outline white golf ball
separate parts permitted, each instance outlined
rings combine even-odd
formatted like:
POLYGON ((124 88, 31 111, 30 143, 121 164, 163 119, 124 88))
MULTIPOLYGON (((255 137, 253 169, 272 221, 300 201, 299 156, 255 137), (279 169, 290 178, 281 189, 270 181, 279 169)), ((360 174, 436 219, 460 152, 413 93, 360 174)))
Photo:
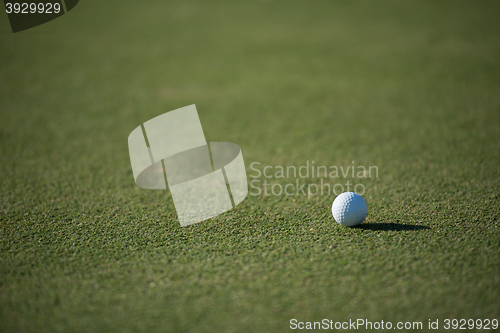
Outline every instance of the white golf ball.
POLYGON ((337 196, 332 205, 332 213, 335 220, 340 224, 344 226, 355 226, 361 224, 365 218, 367 214, 367 205, 363 197, 357 193, 351 192, 345 192, 337 196))

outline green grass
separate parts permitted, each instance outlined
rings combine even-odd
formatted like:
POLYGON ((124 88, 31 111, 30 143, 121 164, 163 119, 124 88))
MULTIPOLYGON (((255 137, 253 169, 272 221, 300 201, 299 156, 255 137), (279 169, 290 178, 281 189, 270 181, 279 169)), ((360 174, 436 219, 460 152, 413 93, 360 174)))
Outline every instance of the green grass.
MULTIPOLYGON (((302 321, 365 319, 373 321, 420 321, 452 319, 500 318, 500 168, 500 26, 498 2, 418 1, 212 1, 133 1, 83 1, 68 14, 42 26, 12 35, 5 15, 0 15, 0 306, 0 332, 269 332, 288 331, 290 318, 302 321), (196 104, 207 140, 235 142, 241 147, 249 176, 251 163, 300 166, 313 159, 317 165, 377 165, 380 177, 354 180, 365 184, 369 213, 364 227, 347 229, 336 224, 329 211, 335 196, 249 196, 238 207, 215 218, 181 229, 169 192, 145 190, 135 186, 128 156, 127 136, 136 126, 160 114, 190 104, 196 104)), ((288 179, 271 179, 272 183, 288 183, 288 179)), ((344 184, 347 179, 330 180, 344 184)))

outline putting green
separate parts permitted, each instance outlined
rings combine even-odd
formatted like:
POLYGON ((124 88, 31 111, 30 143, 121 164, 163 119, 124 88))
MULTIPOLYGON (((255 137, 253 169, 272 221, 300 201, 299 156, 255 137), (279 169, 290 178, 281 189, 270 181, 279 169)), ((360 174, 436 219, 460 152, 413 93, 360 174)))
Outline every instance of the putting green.
POLYGON ((285 1, 123 1, 112 3, 82 0, 71 12, 46 24, 13 35, 5 15, 0 15, 0 310, 0 332, 278 332, 290 330, 290 322, 369 320, 373 322, 422 322, 425 330, 436 319, 442 331, 445 319, 499 319, 500 287, 500 168, 500 26, 498 2, 432 1, 395 2, 285 1), (134 184, 126 137, 135 127, 159 114, 195 103, 207 141, 234 142, 241 147, 249 180, 272 185, 303 184, 363 184, 369 213, 362 227, 348 228, 336 224, 329 210, 336 195, 255 195, 255 189, 234 209, 209 220, 181 228, 169 192, 140 189, 134 184), (378 173, 365 178, 340 173, 339 177, 275 177, 276 166, 302 166, 313 161, 316 166, 376 166, 378 173), (257 170, 272 166, 273 177, 257 176, 257 170))

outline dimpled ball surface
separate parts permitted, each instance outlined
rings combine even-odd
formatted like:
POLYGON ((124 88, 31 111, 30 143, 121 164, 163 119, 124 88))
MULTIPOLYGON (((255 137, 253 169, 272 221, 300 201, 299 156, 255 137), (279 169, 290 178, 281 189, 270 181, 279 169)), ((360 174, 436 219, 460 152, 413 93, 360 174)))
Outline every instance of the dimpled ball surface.
POLYGON ((332 213, 335 220, 340 224, 344 226, 355 226, 361 224, 365 218, 367 214, 367 205, 363 197, 357 193, 351 192, 345 192, 336 197, 332 205, 332 213))

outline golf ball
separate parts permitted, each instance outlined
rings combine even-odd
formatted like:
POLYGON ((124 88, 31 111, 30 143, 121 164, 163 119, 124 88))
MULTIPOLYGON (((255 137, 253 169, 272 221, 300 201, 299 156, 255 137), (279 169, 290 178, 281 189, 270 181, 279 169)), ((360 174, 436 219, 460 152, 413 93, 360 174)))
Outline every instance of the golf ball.
POLYGON ((351 192, 345 192, 337 196, 332 205, 332 214, 335 220, 340 224, 344 226, 355 226, 361 224, 365 218, 367 214, 367 205, 363 197, 357 193, 351 192))

